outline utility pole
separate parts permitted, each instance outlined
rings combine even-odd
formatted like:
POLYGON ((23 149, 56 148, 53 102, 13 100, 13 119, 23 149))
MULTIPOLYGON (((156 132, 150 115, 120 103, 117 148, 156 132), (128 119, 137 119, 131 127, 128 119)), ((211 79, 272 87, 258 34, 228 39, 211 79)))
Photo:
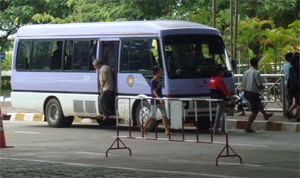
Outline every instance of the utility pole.
POLYGON ((232 44, 233 40, 232 42, 233 36, 233 21, 232 12, 232 8, 233 4, 232 6, 232 0, 230 0, 230 56, 232 59, 233 55, 233 42, 232 44))
POLYGON ((214 0, 212 1, 213 5, 213 14, 212 25, 215 29, 216 23, 216 0, 214 0))
MULTIPOLYGON (((234 37, 234 41, 236 45, 237 42, 237 32, 238 24, 237 25, 238 18, 238 0, 235 0, 235 22, 234 37)), ((236 59, 237 57, 237 46, 235 45, 234 49, 234 53, 233 58, 236 59)))

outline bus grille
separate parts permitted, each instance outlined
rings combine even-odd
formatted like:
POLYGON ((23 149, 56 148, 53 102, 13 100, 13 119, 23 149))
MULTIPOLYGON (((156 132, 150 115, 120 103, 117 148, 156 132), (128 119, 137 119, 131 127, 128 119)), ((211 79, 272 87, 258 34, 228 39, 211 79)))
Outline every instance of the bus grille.
POLYGON ((86 113, 95 114, 96 114, 96 106, 95 108, 96 104, 95 106, 95 101, 85 101, 85 105, 86 113))
POLYGON ((84 114, 83 101, 81 100, 74 100, 73 102, 74 112, 77 113, 84 114))

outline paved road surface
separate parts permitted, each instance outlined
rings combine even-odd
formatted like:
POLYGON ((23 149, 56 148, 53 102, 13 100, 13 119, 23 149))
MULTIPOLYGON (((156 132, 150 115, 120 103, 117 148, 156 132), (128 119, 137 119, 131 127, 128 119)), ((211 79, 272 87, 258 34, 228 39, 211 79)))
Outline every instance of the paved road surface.
MULTIPOLYGON (((239 158, 220 158, 219 166, 215 166, 215 159, 224 146, 225 137, 223 135, 215 136, 213 144, 204 144, 188 142, 173 142, 161 140, 157 141, 138 139, 128 139, 122 138, 126 145, 132 149, 132 156, 129 155, 127 150, 111 150, 107 159, 104 154, 115 138, 116 132, 115 127, 101 127, 96 124, 75 124, 68 128, 50 128, 47 123, 39 122, 32 122, 4 121, 4 127, 7 145, 15 146, 15 148, 4 149, 0 149, 0 155, 1 177, 300 177, 299 168, 299 133, 292 133, 259 131, 254 134, 249 134, 239 130, 230 130, 229 135, 229 145, 242 157, 244 165, 239 165, 239 158)), ((191 129, 186 131, 186 140, 195 140, 195 130, 191 129)), ((209 133, 200 133, 199 140, 209 140, 209 133)), ((128 127, 123 127, 120 133, 122 135, 128 135, 128 127)), ((173 131, 177 134, 173 139, 181 139, 181 131, 173 131)), ((133 136, 140 136, 140 132, 136 128, 133 132, 133 136)), ((163 130, 159 129, 159 138, 167 138, 163 134, 163 130)), ((152 132, 149 137, 155 137, 152 132)))

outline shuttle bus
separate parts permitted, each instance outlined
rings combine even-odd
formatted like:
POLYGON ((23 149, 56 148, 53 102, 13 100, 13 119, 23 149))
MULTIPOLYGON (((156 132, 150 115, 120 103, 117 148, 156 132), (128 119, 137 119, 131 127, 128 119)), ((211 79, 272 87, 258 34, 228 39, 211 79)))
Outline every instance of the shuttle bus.
MULTIPOLYGON (((163 73, 163 96, 171 98, 190 98, 197 99, 210 98, 209 81, 216 65, 221 65, 226 71, 223 78, 230 92, 234 93, 235 85, 233 75, 234 66, 230 60, 220 33, 217 29, 208 26, 190 22, 173 20, 162 20, 160 21, 137 21, 55 24, 29 25, 20 28, 17 33, 14 46, 11 77, 12 85, 11 101, 14 108, 21 108, 35 110, 45 114, 45 119, 51 127, 67 127, 71 125, 75 116, 96 119, 102 117, 99 101, 99 91, 100 87, 98 71, 92 65, 93 60, 99 59, 111 67, 115 82, 115 102, 118 97, 132 97, 131 101, 127 100, 118 100, 119 109, 118 113, 120 118, 132 118, 135 124, 141 128, 141 116, 147 117, 150 113, 150 102, 144 99, 142 108, 141 100, 136 97, 151 97, 150 87, 149 83, 154 76, 150 68, 155 65, 161 66, 163 73)), ((208 103, 197 102, 197 109, 200 128, 209 128, 209 120, 208 103)), ((183 105, 185 122, 195 122, 195 107, 193 101, 185 101, 183 105)), ((229 99, 226 103, 228 108, 228 114, 233 114, 234 107, 229 99)), ((155 127, 153 121, 146 130, 151 130, 155 127)), ((104 122, 97 120, 101 126, 104 122)), ((157 116, 160 116, 159 110, 157 116)))

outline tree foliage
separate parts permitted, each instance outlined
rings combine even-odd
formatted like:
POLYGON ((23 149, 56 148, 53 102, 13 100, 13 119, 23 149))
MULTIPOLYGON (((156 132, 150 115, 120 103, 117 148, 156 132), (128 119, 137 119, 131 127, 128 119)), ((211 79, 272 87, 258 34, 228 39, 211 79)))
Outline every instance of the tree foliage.
POLYGON ((6 71, 11 69, 12 55, 12 53, 5 53, 5 61, 4 59, 1 63, 1 70, 6 70, 6 71))
MULTIPOLYGON (((212 0, 165 0, 161 1, 157 0, 37 0, 0 0, 0 51, 8 51, 12 46, 12 41, 11 36, 16 33, 21 26, 29 24, 58 23, 97 22, 139 20, 152 20, 171 19, 191 21, 207 25, 212 25, 212 0)), ((261 63, 280 62, 283 58, 284 53, 288 51, 295 51, 300 43, 300 29, 299 0, 238 0, 238 13, 240 18, 237 25, 238 35, 238 40, 234 44, 240 52, 240 58, 244 63, 248 63, 250 57, 254 56, 262 58, 261 63)), ((217 0, 216 3, 216 27, 221 33, 225 39, 225 43, 228 47, 230 35, 229 32, 230 19, 229 0, 217 0)), ((237 1, 233 0, 233 4, 237 1)))
POLYGON ((0 0, 0 52, 8 51, 12 46, 12 35, 14 35, 21 26, 34 23, 40 23, 32 19, 33 15, 38 14, 48 14, 56 18, 56 17, 60 18, 64 18, 68 16, 68 14, 72 13, 72 7, 67 6, 66 0, 54 0, 56 1, 48 0, 21 0, 23 1, 17 0, 0 0))

